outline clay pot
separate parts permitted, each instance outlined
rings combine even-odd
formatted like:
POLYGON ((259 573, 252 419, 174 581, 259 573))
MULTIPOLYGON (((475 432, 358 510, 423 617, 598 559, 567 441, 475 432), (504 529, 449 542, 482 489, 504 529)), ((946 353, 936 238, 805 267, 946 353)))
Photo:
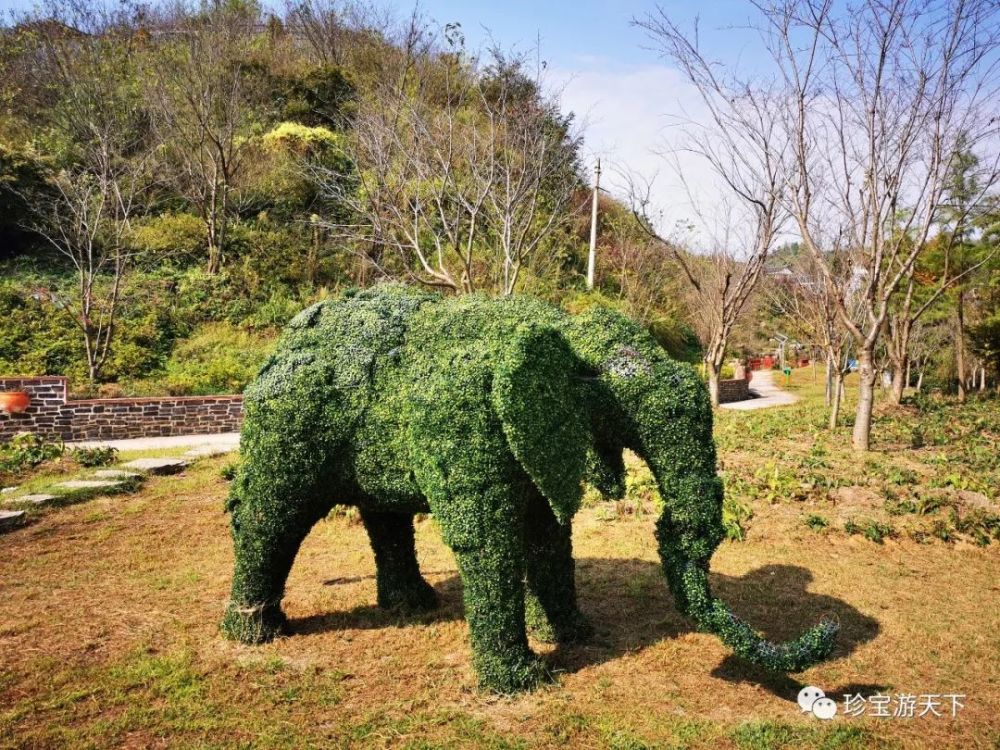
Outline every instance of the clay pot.
POLYGON ((0 411, 12 414, 24 412, 28 407, 31 400, 29 394, 23 391, 11 391, 9 392, 0 392, 0 411))

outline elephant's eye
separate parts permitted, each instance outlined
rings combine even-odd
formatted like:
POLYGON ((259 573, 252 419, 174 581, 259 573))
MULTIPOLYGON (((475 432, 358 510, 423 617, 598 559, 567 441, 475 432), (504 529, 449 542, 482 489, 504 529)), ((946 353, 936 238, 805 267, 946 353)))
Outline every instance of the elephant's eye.
POLYGON ((633 348, 626 346, 621 346, 609 360, 605 362, 602 368, 605 372, 624 378, 629 378, 641 375, 646 375, 652 373, 652 367, 646 358, 639 352, 633 348))

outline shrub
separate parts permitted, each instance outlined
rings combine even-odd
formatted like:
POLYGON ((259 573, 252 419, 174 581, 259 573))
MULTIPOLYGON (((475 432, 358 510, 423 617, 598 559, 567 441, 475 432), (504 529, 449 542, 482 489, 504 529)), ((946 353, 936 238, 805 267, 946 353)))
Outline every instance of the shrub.
POLYGON ((192 336, 180 342, 175 348, 166 364, 163 375, 132 384, 131 391, 138 393, 168 393, 172 395, 201 395, 239 393, 246 387, 272 349, 275 338, 269 332, 253 333, 239 329, 227 323, 209 323, 198 327, 192 336))
MULTIPOLYGON (((3 334, 0 338, 0 373, 68 376, 78 396, 78 389, 87 384, 87 368, 82 336, 76 324, 56 300, 73 299, 76 293, 73 279, 68 275, 19 273, 19 283, 0 281, 0 318, 3 322, 3 334)), ((171 319, 171 307, 164 298, 166 287, 158 277, 137 274, 130 277, 121 294, 121 306, 110 356, 101 373, 103 379, 142 378, 162 365, 174 335, 171 319)))
POLYGON ((77 448, 72 451, 72 458, 83 467, 91 468, 105 466, 115 463, 117 459, 118 450, 110 446, 98 446, 91 448, 77 448))
POLYGON ((829 527, 829 521, 824 516, 817 514, 810 514, 805 517, 804 524, 814 531, 821 531, 829 527))
POLYGON ((207 255, 207 232, 205 224, 199 217, 188 213, 171 213, 167 212, 148 219, 133 230, 132 242, 141 250, 155 255, 158 262, 173 260, 185 261, 200 260, 207 255))
POLYGON ((16 435, 8 442, 0 444, 0 478, 6 479, 15 479, 26 471, 36 467, 47 461, 56 459, 64 454, 64 446, 62 442, 47 440, 32 433, 21 433, 16 435))
POLYGON ((284 289, 278 289, 270 295, 267 301, 263 304, 249 317, 248 322, 257 327, 267 328, 285 326, 302 308, 301 302, 291 297, 284 289))
POLYGON ((746 534, 745 524, 753 517, 753 512, 749 505, 734 498, 732 494, 728 493, 723 502, 723 511, 722 520, 726 538, 733 541, 744 541, 746 534))
POLYGON ((850 535, 861 535, 870 541, 880 544, 887 538, 895 537, 897 534, 895 530, 891 525, 881 522, 869 519, 860 524, 853 519, 848 519, 844 525, 844 532, 850 535))
POLYGON ((906 498, 900 499, 890 495, 886 499, 883 506, 886 512, 890 515, 896 516, 908 514, 914 514, 918 513, 918 506, 916 502, 906 498))
POLYGON ((975 508, 960 514, 956 509, 952 509, 951 519, 956 531, 971 537, 976 544, 983 546, 989 545, 992 539, 1000 540, 1000 515, 993 513, 981 508, 975 508))
POLYGON ((344 137, 325 127, 319 126, 312 127, 294 122, 282 122, 260 138, 267 149, 289 151, 301 156, 341 149, 344 137))
POLYGON ((884 523, 872 520, 868 522, 863 529, 863 534, 866 539, 875 543, 880 544, 887 538, 896 537, 895 529, 889 524, 884 523))
POLYGON ((14 374, 84 374, 82 337, 70 318, 60 312, 50 300, 47 290, 51 287, 53 279, 35 276, 21 279, 20 283, 4 280, 0 282, 0 318, 3 330, 0 340, 0 372, 14 374))

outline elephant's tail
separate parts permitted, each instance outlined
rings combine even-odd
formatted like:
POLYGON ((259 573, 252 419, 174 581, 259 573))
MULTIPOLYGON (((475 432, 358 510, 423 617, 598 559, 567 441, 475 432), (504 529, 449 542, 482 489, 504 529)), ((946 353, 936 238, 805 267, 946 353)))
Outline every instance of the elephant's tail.
POLYGON ((768 640, 731 612, 724 602, 712 596, 708 584, 707 568, 693 562, 687 562, 678 580, 684 612, 697 622, 701 629, 716 635, 739 656, 755 664, 776 672, 800 672, 828 658, 832 654, 840 624, 825 618, 790 642, 775 643, 768 640))

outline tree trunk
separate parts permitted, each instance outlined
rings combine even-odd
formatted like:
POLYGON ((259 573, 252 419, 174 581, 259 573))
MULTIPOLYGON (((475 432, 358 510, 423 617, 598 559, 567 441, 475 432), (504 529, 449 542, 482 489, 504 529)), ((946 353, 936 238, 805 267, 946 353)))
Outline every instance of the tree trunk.
POLYGON ((838 367, 831 355, 828 354, 826 364, 825 400, 825 405, 829 408, 832 404, 833 398, 834 376, 834 370, 838 367))
POLYGON ((852 445, 855 451, 864 452, 870 450, 870 439, 876 375, 873 363, 873 352, 869 349, 862 349, 859 353, 859 396, 852 438, 852 445))
POLYGON ((706 366, 709 392, 712 406, 719 407, 720 387, 720 372, 721 368, 713 362, 706 361, 706 366))
POLYGON ((959 289, 957 294, 956 313, 955 350, 958 387, 958 398, 960 402, 964 402, 966 398, 964 337, 964 294, 962 289, 959 289))
POLYGON ((916 391, 921 393, 924 373, 922 368, 918 375, 918 378, 916 386, 916 391))
POLYGON ((890 395, 890 400, 892 404, 899 405, 903 396, 906 383, 906 376, 908 365, 908 361, 904 366, 904 362, 894 362, 892 366, 892 377, 890 395))
POLYGON ((215 273, 215 265, 218 252, 218 232, 216 222, 217 187, 214 183, 210 187, 206 204, 203 213, 203 217, 206 223, 208 259, 206 271, 211 275, 215 273))
POLYGON ((89 383, 92 385, 96 383, 99 373, 99 368, 97 362, 95 347, 92 344, 89 333, 85 333, 86 345, 86 353, 89 383))
POLYGON ((321 242, 321 231, 320 227, 314 225, 312 228, 312 236, 307 257, 307 275, 309 286, 315 288, 318 265, 319 249, 321 242))
POLYGON ((830 410, 828 426, 830 430, 836 429, 838 423, 840 407, 842 400, 843 381, 844 375, 838 367, 833 375, 832 398, 830 404, 830 410))

